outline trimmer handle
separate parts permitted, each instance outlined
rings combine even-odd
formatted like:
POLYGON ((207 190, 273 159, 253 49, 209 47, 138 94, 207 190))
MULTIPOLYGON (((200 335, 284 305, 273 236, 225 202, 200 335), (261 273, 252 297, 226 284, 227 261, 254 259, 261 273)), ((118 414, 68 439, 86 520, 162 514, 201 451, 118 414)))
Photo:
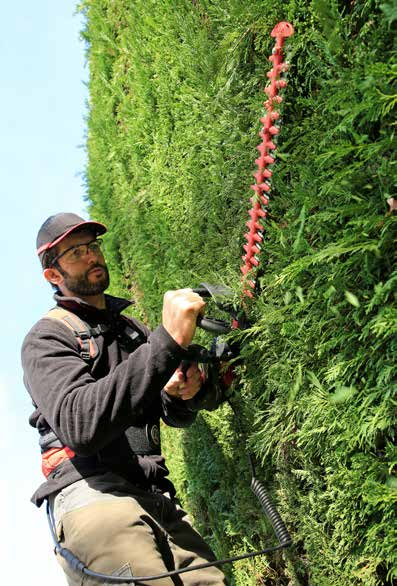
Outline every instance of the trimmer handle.
MULTIPOLYGON (((201 283, 198 287, 193 289, 194 292, 204 298, 212 297, 216 305, 222 309, 227 310, 223 303, 223 298, 233 295, 233 292, 228 288, 222 285, 214 285, 206 283, 201 283), (222 301, 219 300, 220 297, 222 301)), ((201 328, 214 334, 225 334, 230 332, 232 328, 231 324, 224 320, 207 317, 199 317, 196 324, 201 328)))
POLYGON ((210 297, 211 295, 211 294, 208 289, 207 289, 204 287, 198 287, 193 289, 193 292, 196 293, 202 297, 210 297))
POLYGON ((215 318, 199 317, 197 321, 198 327, 215 334, 225 334, 230 332, 232 328, 231 329, 231 324, 223 320, 217 319, 215 318))

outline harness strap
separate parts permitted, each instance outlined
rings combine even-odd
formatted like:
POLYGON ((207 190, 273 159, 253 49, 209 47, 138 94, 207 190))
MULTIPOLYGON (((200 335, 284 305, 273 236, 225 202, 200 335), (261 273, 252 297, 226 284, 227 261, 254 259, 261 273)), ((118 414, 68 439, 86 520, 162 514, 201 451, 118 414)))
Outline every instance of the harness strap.
MULTIPOLYGON (((44 317, 58 320, 65 324, 73 333, 80 345, 80 355, 83 360, 89 363, 99 355, 99 349, 94 337, 102 336, 113 329, 104 323, 90 326, 72 312, 61 307, 55 307, 47 312, 44 317)), ((53 431, 49 431, 40 435, 40 444, 42 455, 42 471, 46 478, 62 463, 73 458, 76 454, 71 448, 64 446, 53 431)), ((141 454, 160 454, 160 443, 158 425, 149 424, 142 428, 131 428, 127 434, 127 440, 134 452, 141 454)), ((141 336, 131 325, 128 319, 124 316, 119 316, 122 318, 124 337, 118 341, 131 352, 138 347, 141 336)))
MULTIPOLYGON (((44 317, 58 320, 65 324, 73 333, 79 343, 80 349, 80 355, 82 359, 88 362, 92 360, 98 356, 99 350, 94 337, 105 333, 106 326, 100 324, 95 328, 91 328, 75 314, 63 308, 57 307, 48 311, 44 317)), ((61 464, 65 461, 69 460, 75 456, 75 452, 68 447, 63 445, 52 430, 40 437, 40 445, 42 453, 42 472, 46 478, 61 464)))
POLYGON ((52 448, 48 450, 42 454, 42 472, 47 479, 51 472, 60 465, 63 461, 69 460, 75 456, 75 452, 66 446, 62 448, 52 448))
POLYGON ((46 317, 59 320, 65 324, 74 334, 80 346, 80 354, 83 360, 88 361, 94 359, 98 356, 99 350, 94 338, 95 334, 97 336, 102 334, 105 332, 106 326, 100 325, 93 329, 89 327, 86 323, 73 313, 63 308, 57 307, 47 312, 46 317))

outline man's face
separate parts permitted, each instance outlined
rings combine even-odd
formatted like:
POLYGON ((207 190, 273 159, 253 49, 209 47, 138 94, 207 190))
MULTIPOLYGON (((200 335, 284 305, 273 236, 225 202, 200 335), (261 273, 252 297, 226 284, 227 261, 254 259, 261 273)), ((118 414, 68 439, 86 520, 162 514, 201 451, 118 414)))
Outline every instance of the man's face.
POLYGON ((73 233, 66 237, 56 248, 58 259, 53 266, 54 271, 59 271, 63 281, 57 284, 61 291, 65 294, 85 297, 101 294, 106 290, 109 285, 109 275, 104 257, 99 247, 94 244, 90 247, 82 246, 76 249, 75 247, 95 242, 95 235, 89 231, 80 231, 82 232, 73 233))

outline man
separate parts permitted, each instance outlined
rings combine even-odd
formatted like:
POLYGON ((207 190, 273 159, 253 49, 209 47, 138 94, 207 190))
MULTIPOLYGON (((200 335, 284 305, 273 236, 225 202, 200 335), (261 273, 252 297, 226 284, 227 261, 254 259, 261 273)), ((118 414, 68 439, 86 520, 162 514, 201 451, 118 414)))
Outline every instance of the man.
MULTIPOLYGON (((35 324, 24 340, 22 351, 25 384, 32 398, 35 409, 29 423, 38 430, 46 480, 38 489, 31 500, 39 506, 48 498, 61 545, 67 548, 91 570, 105 574, 124 577, 156 575, 214 560, 213 553, 190 524, 186 515, 174 499, 175 489, 167 477, 168 471, 161 453, 158 427, 160 418, 167 424, 176 427, 185 427, 193 423, 199 408, 214 409, 221 400, 218 388, 203 379, 203 375, 196 364, 191 364, 185 373, 181 366, 194 335, 198 316, 203 313, 205 304, 201 297, 189 289, 166 292, 163 303, 162 324, 152 332, 137 320, 123 316, 120 312, 130 305, 128 301, 103 294, 109 284, 109 276, 98 236, 106 232, 105 225, 68 213, 61 213, 46 219, 37 236, 37 251, 43 267, 43 275, 56 291, 54 297, 57 307, 35 324)), ((161 585, 217 586, 226 583, 223 573, 215 567, 141 583, 161 585)), ((58 556, 70 585, 99 584, 96 580, 82 576, 58 556)))

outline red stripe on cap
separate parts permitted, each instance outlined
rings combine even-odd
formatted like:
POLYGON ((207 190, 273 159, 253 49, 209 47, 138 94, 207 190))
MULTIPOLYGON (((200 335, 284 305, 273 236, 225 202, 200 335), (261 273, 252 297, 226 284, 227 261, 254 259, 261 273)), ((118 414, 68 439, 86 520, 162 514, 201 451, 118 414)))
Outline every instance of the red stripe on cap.
POLYGON ((98 222, 94 221, 84 221, 74 226, 68 230, 52 242, 47 243, 43 245, 37 249, 37 254, 39 255, 43 252, 55 246, 71 233, 78 228, 82 226, 89 225, 97 226, 101 227, 105 231, 101 233, 107 232, 107 228, 102 224, 98 222))
POLYGON ((39 255, 43 252, 51 247, 51 243, 47 243, 43 245, 38 249, 37 250, 37 254, 39 255))

